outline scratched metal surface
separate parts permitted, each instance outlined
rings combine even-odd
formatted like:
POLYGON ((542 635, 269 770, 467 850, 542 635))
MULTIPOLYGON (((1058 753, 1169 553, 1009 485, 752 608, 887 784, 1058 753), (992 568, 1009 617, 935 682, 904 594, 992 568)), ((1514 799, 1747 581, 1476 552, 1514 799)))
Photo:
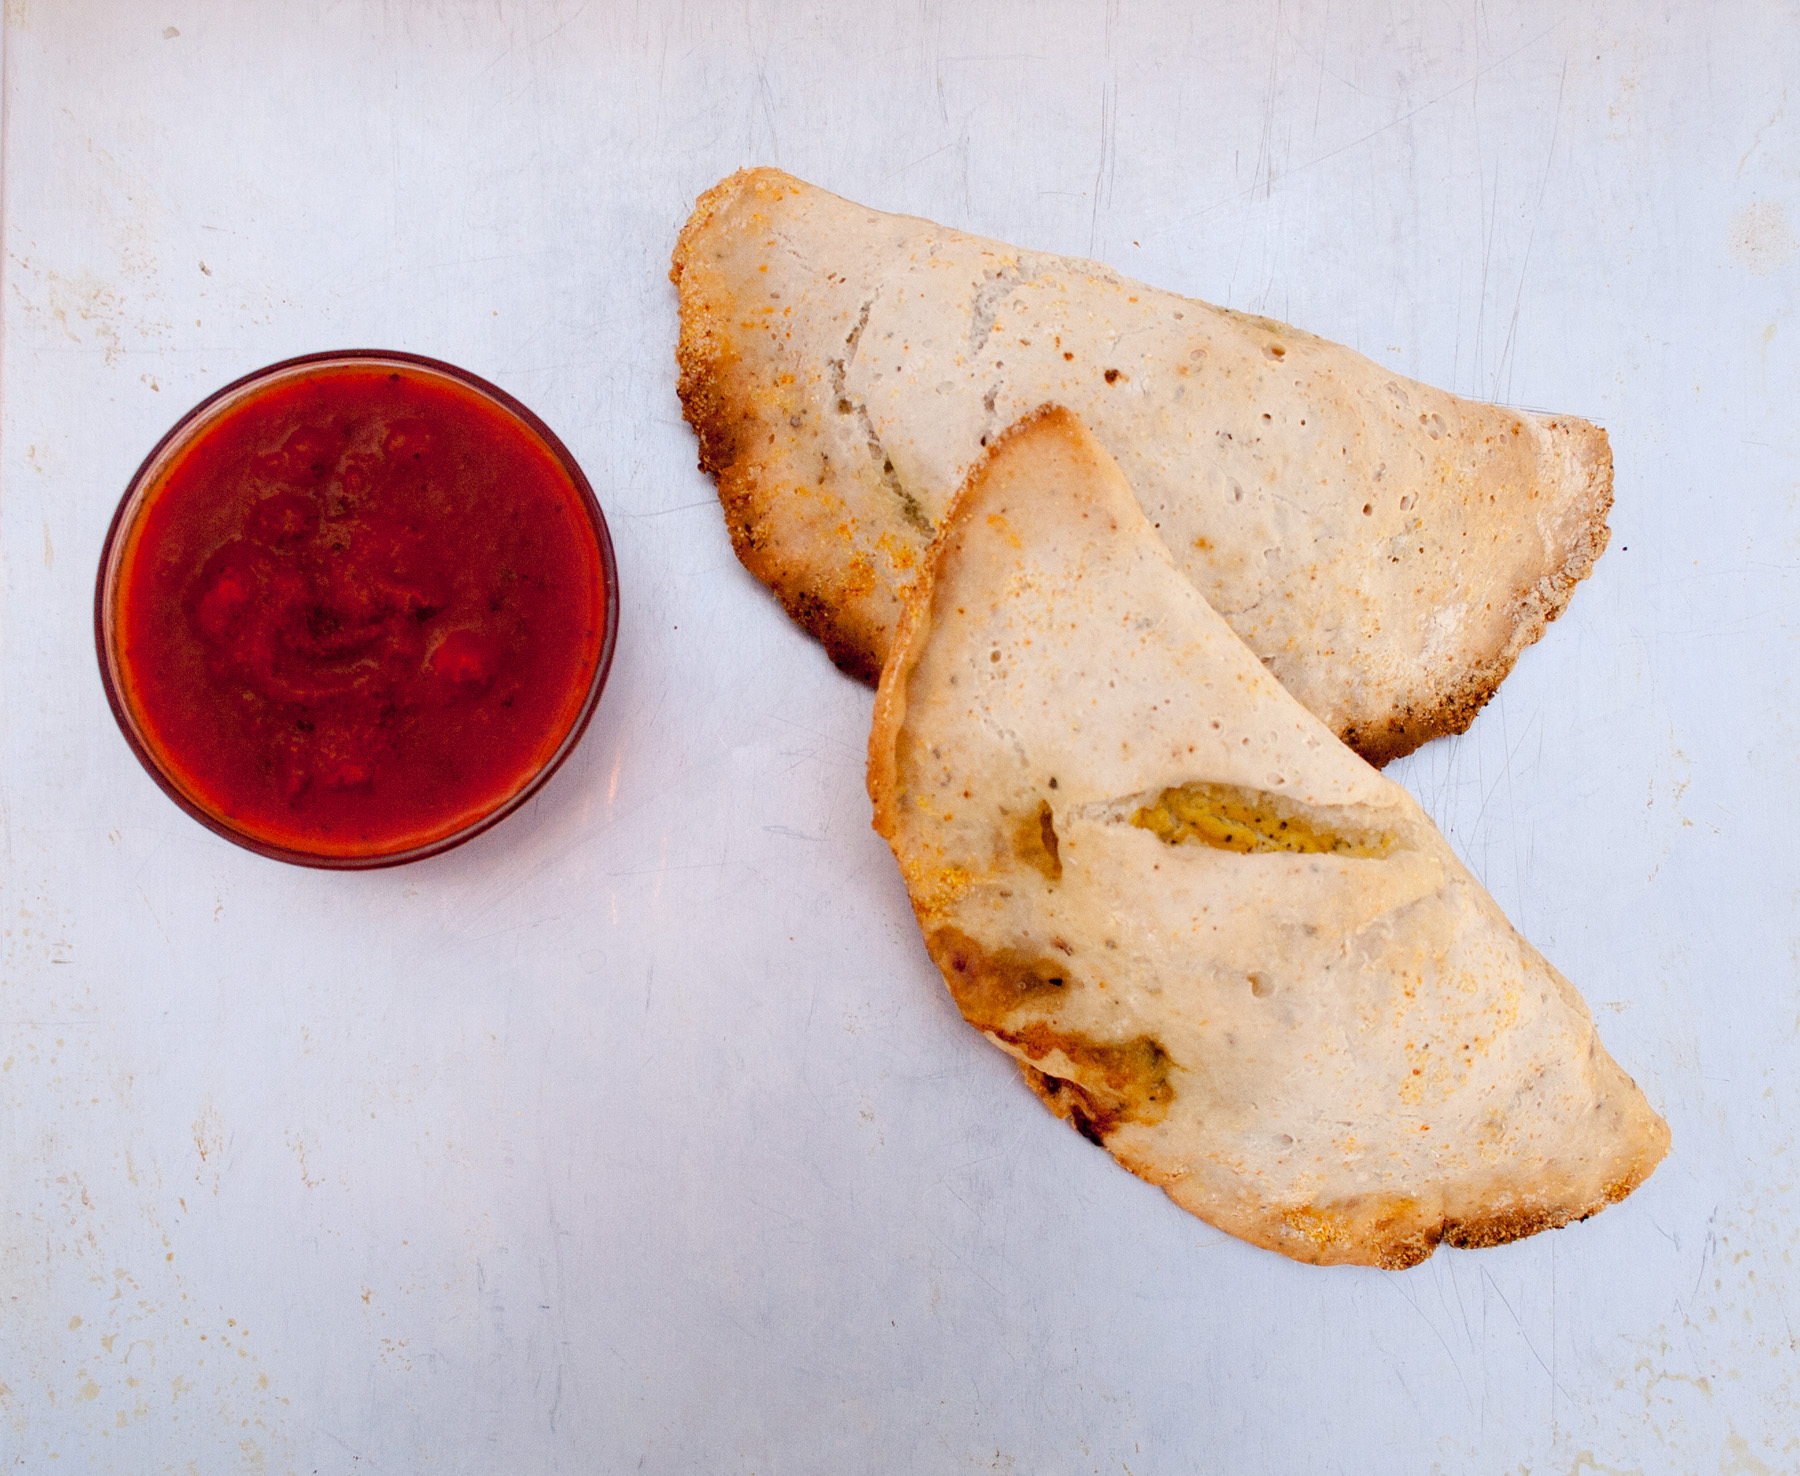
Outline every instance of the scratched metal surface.
POLYGON ((1800 55, 1800 10, 1789 4, 1475 3, 737 5, 5 0, 0 712, 0 1457, 28 1472, 732 1471, 1743 1472, 1799 1470, 1795 1154, 1800 882, 1794 859, 1800 498, 1800 137, 1788 94, 1800 55), (1587 993, 1610 1047, 1672 1121, 1674 1154, 1637 1196, 1582 1227, 1400 1273, 1302 1268, 1214 1233, 1052 1120, 954 1013, 924 954, 862 789, 869 693, 837 675, 736 565, 674 399, 668 249, 696 193, 745 162, 773 162, 841 193, 1055 251, 1097 255, 1146 280, 1296 322, 1455 391, 1588 415, 1610 427, 1619 471, 1612 551, 1471 731, 1397 767, 1519 924, 1587 993), (181 409, 239 372, 302 350, 386 344, 460 361, 537 407, 584 461, 613 523, 626 606, 612 687, 579 754, 528 810, 455 855, 385 875, 311 875, 240 853, 183 818, 137 769, 109 718, 90 651, 90 587, 106 519, 136 462, 181 409))

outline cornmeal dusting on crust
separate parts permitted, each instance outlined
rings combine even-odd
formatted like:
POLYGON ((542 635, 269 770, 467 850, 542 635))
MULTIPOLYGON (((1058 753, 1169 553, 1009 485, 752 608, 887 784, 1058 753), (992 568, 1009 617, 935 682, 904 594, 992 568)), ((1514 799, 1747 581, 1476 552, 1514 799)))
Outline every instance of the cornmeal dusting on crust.
POLYGON ((1582 1219, 1631 1192, 1666 1153, 1668 1129, 1601 1046, 1580 996, 1513 930, 1413 800, 1354 755, 1290 696, 1180 572, 1107 453, 1067 410, 1048 408, 999 433, 945 518, 901 617, 877 696, 868 770, 876 824, 900 862, 928 948, 964 1018, 1012 1056, 1049 1110, 1189 1211, 1248 1241, 1304 1262, 1407 1268, 1440 1246, 1488 1247, 1582 1219))
POLYGON ((848 673, 874 682, 891 645, 918 565, 959 484, 1009 424, 1046 401, 1071 407, 1115 457, 1182 571, 1302 703, 1371 762, 1382 763, 1439 734, 1463 731, 1521 654, 1560 613, 1606 543, 1612 464, 1604 432, 1586 422, 1484 406, 1402 378, 1349 350, 1273 320, 1225 310, 1128 281, 1104 265, 1029 251, 855 205, 770 168, 737 173, 703 195, 677 241, 670 272, 680 295, 679 392, 740 559, 848 673))

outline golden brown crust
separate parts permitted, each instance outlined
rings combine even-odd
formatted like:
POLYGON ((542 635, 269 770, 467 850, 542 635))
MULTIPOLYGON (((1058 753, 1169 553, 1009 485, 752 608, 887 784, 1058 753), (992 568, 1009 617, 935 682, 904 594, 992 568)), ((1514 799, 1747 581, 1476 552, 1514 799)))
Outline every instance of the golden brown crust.
MULTIPOLYGON (((771 590, 790 615, 824 645, 837 666, 864 681, 876 681, 899 619, 901 602, 960 470, 946 485, 915 480, 950 453, 955 437, 936 437, 925 460, 888 438, 897 424, 904 440, 936 411, 924 412, 913 390, 905 411, 896 400, 885 413, 903 417, 877 429, 861 399, 854 404, 874 459, 867 460, 862 444, 844 443, 842 428, 830 426, 834 396, 842 394, 846 360, 855 357, 857 338, 868 321, 869 303, 886 291, 883 262, 908 261, 912 271, 942 243, 963 253, 981 249, 990 280, 998 284, 1033 281, 1032 273, 1060 272, 1068 282, 1113 300, 1136 288, 1095 264, 1040 257, 900 218, 852 207, 771 168, 740 171, 703 195, 677 241, 670 273, 680 297, 679 390, 685 414, 700 440, 700 465, 715 478, 733 544, 742 563, 771 590), (810 212, 823 212, 819 238, 834 243, 824 254, 854 255, 872 240, 889 243, 842 266, 856 281, 833 296, 828 273, 808 274, 780 235, 810 212), (767 330, 769 312, 801 313, 780 336, 778 362, 767 330), (907 233, 909 257, 894 257, 893 237, 907 233), (790 273, 780 292, 762 287, 782 272, 790 273), (740 361, 737 347, 760 356, 755 366, 740 361), (759 252, 767 258, 760 271, 745 266, 759 252), (863 318, 854 320, 854 298, 862 299, 863 318), (839 335, 849 347, 833 350, 839 335), (835 379, 823 369, 835 363, 835 379)), ((1537 446, 1547 433, 1562 454, 1540 455, 1526 486, 1511 472, 1498 473, 1493 483, 1506 511, 1498 525, 1488 513, 1475 542, 1461 542, 1452 530, 1430 543, 1432 521, 1418 551, 1440 582, 1465 554, 1464 570, 1486 567, 1500 551, 1520 567, 1523 584, 1500 582, 1489 596, 1489 619, 1476 596, 1467 632, 1439 650, 1399 658, 1392 670, 1379 674, 1366 658, 1391 644, 1394 632, 1415 629, 1467 600, 1435 586, 1417 609, 1408 572, 1390 595, 1369 583, 1377 571, 1363 566, 1372 556, 1387 571, 1386 542, 1391 533, 1401 546, 1412 541, 1400 528, 1407 520, 1390 505, 1406 508, 1413 501, 1396 487, 1385 503, 1378 482, 1383 452, 1364 448, 1376 517, 1365 529, 1360 517, 1313 542, 1300 523, 1272 535, 1288 566, 1243 609, 1231 589, 1200 587, 1284 681, 1350 745, 1373 762, 1384 763, 1437 736, 1464 731, 1521 654, 1564 609, 1575 584, 1586 575, 1605 542, 1611 471, 1604 433, 1580 421, 1550 422, 1516 416, 1513 435, 1529 424, 1529 442, 1537 446), (1296 591, 1316 604, 1319 618, 1296 625, 1280 608, 1296 591), (1514 535, 1527 541, 1543 536, 1542 561, 1510 551, 1514 535), (1341 597, 1317 592, 1343 588, 1341 597)), ((1279 335, 1283 342, 1266 345, 1270 355, 1285 355, 1293 373, 1312 376, 1303 390, 1297 377, 1291 392, 1272 382, 1266 392, 1293 395, 1304 425, 1308 395, 1333 393, 1342 381, 1341 403, 1361 405, 1383 425, 1399 424, 1398 403, 1407 401, 1405 415, 1438 407, 1453 424, 1422 445, 1431 457, 1455 441, 1458 406, 1483 416, 1483 431, 1471 432, 1477 442, 1506 414, 1400 382, 1346 351, 1276 322, 1146 291, 1128 302, 1157 300, 1155 311, 1198 321, 1243 325, 1223 335, 1279 335), (1398 397, 1394 404, 1369 400, 1390 390, 1398 397)), ((1236 545, 1217 556, 1239 581, 1270 545, 1268 533, 1244 531, 1236 545)), ((1108 370, 1106 383, 1122 408, 1136 392, 1130 373, 1108 370)), ((948 359, 934 358, 930 377, 965 373, 962 349, 948 359)), ((1182 422, 1170 444, 1191 444, 1212 422, 1182 422)), ((1189 371, 1184 363, 1158 361, 1157 380, 1172 384, 1189 371)), ((1148 434, 1121 408, 1117 436, 1148 434)), ((1269 504, 1297 508, 1287 489, 1276 487, 1269 504)), ((1276 509, 1263 521, 1292 522, 1294 514, 1276 509)), ((1361 505, 1365 493, 1347 484, 1344 493, 1361 505)), ((1461 486, 1459 471, 1440 485, 1461 486)), ((1483 444, 1493 446, 1506 437, 1491 434, 1483 444)), ((978 386, 958 394, 981 398, 978 386)), ((1246 476, 1253 500, 1262 495, 1246 476)), ((843 411, 850 401, 837 397, 836 410, 843 411)), ((1413 548, 1398 548, 1410 564, 1413 548)), ((1195 485, 1177 476, 1173 486, 1195 485)), ((957 273, 938 273, 944 282, 957 273)))
POLYGON ((1577 584, 1587 578, 1610 539, 1607 518, 1613 502, 1613 466, 1609 440, 1604 430, 1586 421, 1565 418, 1550 421, 1546 428, 1556 445, 1569 444, 1569 452, 1558 458, 1564 478, 1573 486, 1561 495, 1576 512, 1567 525, 1567 556, 1561 564, 1517 594, 1507 621, 1508 639, 1485 658, 1471 664, 1435 706, 1417 712, 1409 705, 1382 724, 1344 727, 1337 736, 1369 762, 1380 768, 1435 738, 1464 733, 1512 670, 1521 654, 1566 610, 1577 584))
MULTIPOLYGON (((689 270, 698 244, 743 190, 755 188, 779 200, 786 178, 775 171, 744 168, 703 193, 678 237, 669 274, 679 295, 678 396, 699 444, 699 467, 714 478, 733 547, 743 565, 773 593, 792 619, 823 645, 833 662, 849 675, 872 686, 878 681, 889 632, 858 618, 857 606, 841 597, 843 580, 830 581, 813 560, 792 560, 780 539, 770 536, 772 502, 788 493, 766 481, 756 449, 780 432, 765 413, 765 398, 733 375, 735 356, 727 327, 732 304, 713 300, 699 273, 689 270)), ((843 519, 851 514, 839 505, 843 519)))
MULTIPOLYGON (((1482 1207, 1459 1212, 1424 1206, 1407 1197, 1373 1197, 1292 1211, 1272 1221, 1262 1214, 1221 1214, 1217 1201, 1191 1202, 1179 1183, 1163 1186, 1183 1207, 1246 1241, 1312 1265, 1368 1265, 1389 1270, 1409 1269, 1427 1260, 1441 1243, 1460 1249, 1488 1249, 1589 1219, 1608 1206, 1620 1202, 1644 1182, 1667 1152, 1669 1137, 1666 1123, 1652 1118, 1650 1134, 1637 1155, 1622 1166, 1620 1175, 1593 1193, 1575 1201, 1547 1199, 1533 1190, 1499 1191, 1482 1207)), ((1022 1068, 1030 1088, 1060 1116, 1069 1117, 1049 1096, 1055 1085, 1034 1080, 1031 1068, 1022 1068)))
POLYGON ((1069 411, 1046 405, 1001 436, 959 490, 905 607, 877 698, 868 772, 877 830, 892 844, 930 952, 965 1019, 1011 1056, 1047 1108, 1188 1211, 1239 1238, 1306 1263, 1412 1267, 1440 1245, 1491 1246, 1588 1217, 1641 1184, 1668 1149, 1668 1129, 1603 1049, 1575 991, 1513 931, 1414 802, 1343 748, 1284 691, 1179 572, 1105 451, 1069 411), (1292 846, 1241 847, 1236 831, 1280 816, 1292 846), (1233 832, 1205 840, 1208 798, 1224 795, 1233 832), (1188 830, 1154 822, 1177 791, 1188 830))

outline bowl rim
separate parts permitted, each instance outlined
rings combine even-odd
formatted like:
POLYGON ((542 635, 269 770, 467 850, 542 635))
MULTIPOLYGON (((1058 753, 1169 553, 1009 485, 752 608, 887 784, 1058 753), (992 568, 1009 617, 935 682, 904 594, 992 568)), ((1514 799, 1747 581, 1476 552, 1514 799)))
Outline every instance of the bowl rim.
POLYGON ((609 674, 617 642, 619 604, 615 555, 606 519, 587 477, 564 443, 534 411, 503 389, 457 365, 421 354, 385 349, 339 349, 293 356, 244 374, 197 402, 165 432, 134 472, 109 525, 101 550, 94 599, 94 637, 101 678, 113 716, 135 757, 164 793, 192 818, 222 838, 265 858, 310 868, 341 871, 387 869, 444 853, 491 829, 536 796, 573 751, 588 728, 609 674), (163 766, 143 736, 123 691, 122 666, 114 641, 119 576, 130 535, 147 506, 147 494, 174 456, 258 389, 316 368, 348 367, 363 363, 419 370, 454 380, 499 407, 542 442, 575 488, 597 542, 604 590, 600 649, 583 703, 556 749, 527 780, 492 809, 445 836, 399 850, 362 855, 325 855, 271 842, 213 813, 185 790, 163 766))

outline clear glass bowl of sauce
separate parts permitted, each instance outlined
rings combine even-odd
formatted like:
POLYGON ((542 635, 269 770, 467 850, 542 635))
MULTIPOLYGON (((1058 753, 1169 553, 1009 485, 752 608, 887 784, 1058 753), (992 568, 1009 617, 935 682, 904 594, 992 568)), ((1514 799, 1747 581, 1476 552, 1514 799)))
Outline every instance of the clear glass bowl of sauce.
POLYGON ((136 473, 116 514, 102 554, 95 605, 97 651, 110 705, 133 752, 178 806, 219 834, 264 856, 307 866, 370 869, 437 855, 490 827, 533 796, 578 743, 603 689, 617 634, 616 564, 603 514, 581 469, 545 423, 503 391, 449 364, 393 351, 347 351, 294 358, 249 375, 201 402, 167 434, 136 473))

